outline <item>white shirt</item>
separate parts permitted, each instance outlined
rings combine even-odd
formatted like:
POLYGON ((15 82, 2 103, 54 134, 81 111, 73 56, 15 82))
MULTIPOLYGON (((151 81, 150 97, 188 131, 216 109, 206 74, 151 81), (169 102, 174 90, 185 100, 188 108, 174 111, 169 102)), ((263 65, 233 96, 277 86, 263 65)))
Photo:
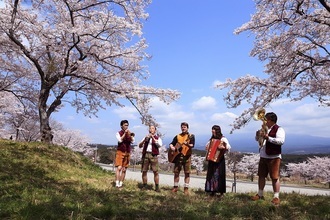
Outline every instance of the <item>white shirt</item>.
MULTIPOLYGON (((122 140, 119 132, 117 132, 116 134, 116 138, 120 144, 122 142, 124 141, 122 140)), ((131 143, 134 143, 135 139, 133 136, 131 136, 132 140, 131 138, 131 143)))
MULTIPOLYGON (((276 133, 276 137, 268 137, 268 141, 271 143, 279 145, 283 145, 285 140, 285 132, 283 128, 281 127, 279 127, 276 133)), ((271 159, 276 158, 282 158, 281 155, 282 154, 272 155, 267 155, 265 151, 266 145, 266 139, 263 144, 263 146, 260 150, 260 157, 265 158, 271 159)), ((269 133, 271 129, 273 126, 272 127, 268 129, 268 133, 269 133)))
MULTIPOLYGON (((150 138, 148 144, 146 151, 147 152, 152 152, 152 138, 150 138)), ((160 137, 159 136, 157 140, 155 140, 155 144, 159 147, 163 146, 162 145, 162 141, 160 137)), ((143 138, 140 143, 144 141, 145 138, 143 138)))

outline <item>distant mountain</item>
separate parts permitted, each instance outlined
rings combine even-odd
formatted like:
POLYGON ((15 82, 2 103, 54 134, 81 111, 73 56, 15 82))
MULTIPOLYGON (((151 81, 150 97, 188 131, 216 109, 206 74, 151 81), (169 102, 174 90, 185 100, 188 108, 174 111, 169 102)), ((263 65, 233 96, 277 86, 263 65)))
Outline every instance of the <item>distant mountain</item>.
MULTIPOLYGON (((318 137, 306 135, 297 135, 287 134, 285 143, 282 148, 282 153, 285 154, 330 154, 330 138, 318 137)), ((228 139, 232 147, 232 151, 246 152, 250 152, 257 153, 258 151, 258 147, 257 143, 254 139, 254 135, 241 134, 243 135, 230 135, 226 136, 228 139)), ((197 149, 204 150, 205 146, 210 137, 209 135, 205 135, 197 136, 196 134, 196 139, 195 148, 197 149)), ((165 138, 163 142, 167 146, 173 139, 167 139, 165 138)))
POLYGON ((284 146, 283 145, 283 150, 285 153, 294 154, 330 154, 330 138, 319 137, 303 135, 290 135, 286 137, 286 142, 284 146))

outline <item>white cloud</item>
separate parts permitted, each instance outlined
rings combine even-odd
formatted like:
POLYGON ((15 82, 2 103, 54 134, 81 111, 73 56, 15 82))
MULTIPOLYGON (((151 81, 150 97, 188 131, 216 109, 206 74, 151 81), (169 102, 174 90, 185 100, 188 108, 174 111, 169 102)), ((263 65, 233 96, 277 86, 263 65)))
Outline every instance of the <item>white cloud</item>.
MULTIPOLYGON (((237 116, 241 113, 242 109, 232 109, 228 110, 225 106, 220 106, 214 109, 210 108, 206 111, 196 111, 193 107, 196 102, 190 103, 179 104, 175 102, 168 105, 158 100, 158 98, 155 98, 151 100, 151 112, 161 127, 157 129, 164 135, 166 139, 170 139, 180 132, 180 124, 184 121, 188 122, 190 127, 188 130, 196 135, 196 142, 203 144, 202 138, 211 134, 211 127, 215 124, 220 125, 224 134, 229 138, 243 139, 247 137, 254 137, 255 131, 261 127, 261 121, 256 121, 252 120, 245 126, 239 130, 235 130, 232 135, 229 134, 232 128, 229 124, 232 124, 237 116)), ((288 102, 285 99, 276 101, 266 108, 267 112, 275 112, 278 117, 278 124, 284 128, 288 136, 296 134, 308 135, 324 137, 329 137, 330 123, 330 112, 328 108, 320 107, 314 102, 288 102)), ((122 108, 115 108, 111 113, 105 111, 96 119, 89 119, 82 123, 82 116, 77 117, 67 116, 65 120, 66 124, 70 123, 73 128, 81 129, 85 134, 89 135, 93 138, 93 142, 108 144, 116 144, 115 133, 120 129, 119 122, 123 119, 128 119, 130 123, 130 128, 136 135, 137 142, 145 136, 147 132, 147 127, 141 124, 138 113, 134 107, 126 107, 122 108)), ((215 99, 205 95, 204 98, 199 99, 200 103, 209 103, 214 104, 215 99)), ((167 145, 170 143, 163 143, 167 145)))
POLYGON ((236 114, 229 112, 225 112, 223 113, 215 113, 211 116, 211 120, 214 121, 219 121, 228 120, 233 121, 237 116, 236 114))
POLYGON ((223 83, 222 81, 216 80, 214 81, 213 81, 212 85, 213 89, 216 85, 223 83))
POLYGON ((320 107, 317 103, 312 103, 292 102, 278 109, 278 113, 274 112, 278 115, 278 123, 284 127, 288 133, 297 134, 303 134, 322 137, 329 137, 330 123, 330 113, 329 108, 324 107, 320 107))
POLYGON ((128 120, 130 119, 134 120, 138 118, 139 117, 136 109, 132 106, 133 107, 127 106, 123 107, 119 107, 113 110, 113 113, 117 115, 119 116, 117 117, 128 120))
POLYGON ((208 96, 204 96, 202 97, 196 101, 192 103, 192 110, 211 110, 216 108, 216 104, 217 104, 216 100, 212 97, 208 96))

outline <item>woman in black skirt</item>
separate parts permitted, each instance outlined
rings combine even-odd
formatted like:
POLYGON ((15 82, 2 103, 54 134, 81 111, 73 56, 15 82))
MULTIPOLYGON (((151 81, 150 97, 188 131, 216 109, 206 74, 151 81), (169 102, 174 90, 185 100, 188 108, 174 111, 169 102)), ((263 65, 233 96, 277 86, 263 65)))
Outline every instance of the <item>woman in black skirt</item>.
POLYGON ((226 191, 226 178, 225 159, 224 155, 231 147, 227 139, 222 134, 220 126, 214 125, 212 128, 212 135, 206 146, 208 165, 206 180, 205 187, 205 191, 209 193, 212 196, 216 195, 216 193, 220 193, 221 197, 226 191))

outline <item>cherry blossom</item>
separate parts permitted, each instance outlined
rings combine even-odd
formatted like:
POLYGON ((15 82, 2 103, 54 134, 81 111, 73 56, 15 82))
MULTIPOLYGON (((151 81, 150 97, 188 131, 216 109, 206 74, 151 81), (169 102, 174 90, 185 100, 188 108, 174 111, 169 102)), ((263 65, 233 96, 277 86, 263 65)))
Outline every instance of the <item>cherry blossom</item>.
POLYGON ((39 118, 41 141, 51 144, 54 135, 50 125, 50 118, 53 112, 58 111, 67 103, 86 116, 96 115, 99 110, 113 105, 122 106, 128 103, 133 105, 141 115, 141 123, 148 124, 156 120, 149 113, 149 101, 151 97, 157 97, 165 103, 169 103, 179 98, 179 93, 175 90, 155 88, 142 85, 143 81, 148 79, 149 73, 145 64, 150 57, 145 51, 148 45, 143 37, 143 23, 148 16, 144 9, 150 4, 151 0, 142 1, 138 0, 127 1, 115 0, 111 1, 99 0, 74 1, 70 0, 41 0, 21 1, 3 0, 3 6, 0 10, 0 83, 0 91, 11 93, 21 100, 27 100, 36 106, 39 118))
POLYGON ((241 115, 236 119, 232 125, 232 132, 236 129, 240 128, 248 123, 256 109, 266 107, 272 102, 281 98, 287 98, 294 102, 309 97, 317 100, 321 105, 330 106, 330 50, 329 46, 330 40, 329 28, 330 22, 329 18, 330 10, 330 5, 328 1, 320 0, 279 0, 275 1, 263 0, 255 0, 256 12, 251 16, 251 20, 235 30, 236 35, 246 32, 255 37, 254 46, 250 55, 256 58, 265 64, 264 69, 265 76, 261 77, 254 76, 253 74, 248 74, 237 79, 228 79, 224 82, 218 83, 215 87, 222 90, 228 89, 227 95, 223 98, 229 108, 235 108, 247 102, 251 107, 243 111, 241 115))
POLYGON ((259 161, 260 156, 261 155, 252 153, 250 154, 244 155, 241 160, 237 163, 237 167, 239 171, 239 172, 247 174, 250 178, 252 182, 253 180, 255 175, 257 174, 259 161))
POLYGON ((316 156, 312 158, 308 158, 307 161, 306 161, 299 163, 288 163, 286 166, 287 171, 289 175, 294 176, 292 175, 297 175, 300 177, 304 178, 306 184, 306 181, 312 179, 316 179, 318 178, 325 182, 330 183, 330 157, 318 157, 316 156))

